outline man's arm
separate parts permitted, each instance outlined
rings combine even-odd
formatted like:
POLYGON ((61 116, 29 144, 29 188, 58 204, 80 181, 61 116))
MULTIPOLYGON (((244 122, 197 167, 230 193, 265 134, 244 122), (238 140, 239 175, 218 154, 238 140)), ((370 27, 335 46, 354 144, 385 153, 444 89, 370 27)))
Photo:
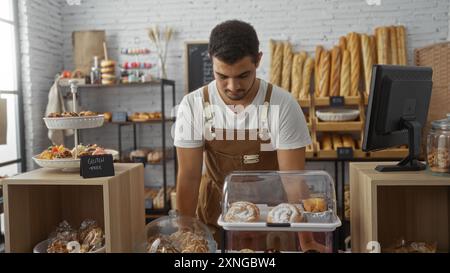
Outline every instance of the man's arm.
POLYGON ((203 158, 203 147, 193 148, 181 148, 177 147, 178 170, 177 181, 177 189, 176 200, 178 212, 183 215, 195 217, 196 207, 197 206, 199 189, 202 174, 203 158))

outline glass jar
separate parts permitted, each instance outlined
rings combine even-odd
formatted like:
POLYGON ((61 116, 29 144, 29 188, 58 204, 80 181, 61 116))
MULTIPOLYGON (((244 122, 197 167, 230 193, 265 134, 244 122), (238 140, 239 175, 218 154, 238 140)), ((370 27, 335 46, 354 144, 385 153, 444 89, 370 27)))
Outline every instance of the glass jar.
POLYGON ((431 123, 432 127, 428 134, 427 139, 427 163, 429 168, 432 172, 441 173, 450 173, 450 160, 449 156, 450 142, 450 112, 446 119, 438 120, 431 123))

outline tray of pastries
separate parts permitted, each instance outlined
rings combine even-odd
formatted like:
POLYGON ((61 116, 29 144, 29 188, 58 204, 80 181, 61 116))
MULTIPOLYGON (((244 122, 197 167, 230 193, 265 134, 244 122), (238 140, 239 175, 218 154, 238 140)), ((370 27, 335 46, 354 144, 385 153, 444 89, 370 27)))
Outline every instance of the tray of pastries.
POLYGON ((79 229, 73 229, 71 225, 66 221, 62 221, 55 230, 55 231, 50 234, 49 238, 37 244, 33 249, 33 253, 105 253, 105 235, 103 229, 97 224, 95 220, 89 219, 85 219, 81 224, 79 229))
POLYGON ((329 208, 325 198, 313 197, 302 200, 299 204, 283 203, 273 206, 269 206, 265 204, 256 204, 245 201, 241 201, 233 202, 228 209, 225 214, 219 217, 218 224, 226 230, 249 231, 307 231, 326 232, 333 231, 341 225, 340 219, 334 215, 333 211, 329 208))
POLYGON ((162 113, 160 112, 136 112, 134 113, 128 117, 130 121, 137 122, 143 122, 157 120, 161 120, 162 118, 162 113))
POLYGON ((118 152, 114 150, 109 149, 105 149, 95 144, 84 145, 80 144, 77 148, 69 149, 61 145, 54 145, 49 147, 44 151, 38 155, 34 156, 33 159, 40 167, 47 168, 63 169, 68 168, 80 168, 80 157, 86 155, 96 155, 109 154, 113 155, 113 159, 118 159, 118 152))
POLYGON ((43 118, 46 125, 48 129, 53 129, 57 130, 66 129, 84 129, 100 127, 103 125, 105 119, 103 115, 95 112, 89 111, 83 111, 78 113, 75 112, 51 113, 46 117, 43 118))

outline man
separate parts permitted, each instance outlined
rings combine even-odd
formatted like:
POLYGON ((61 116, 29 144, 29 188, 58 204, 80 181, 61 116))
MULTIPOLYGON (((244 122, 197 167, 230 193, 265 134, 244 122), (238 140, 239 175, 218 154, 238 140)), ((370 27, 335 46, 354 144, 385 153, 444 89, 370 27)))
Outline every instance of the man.
MULTIPOLYGON (((272 85, 256 77, 256 71, 261 62, 262 54, 259 50, 259 41, 255 30, 250 24, 235 20, 220 23, 211 31, 209 43, 209 54, 212 61, 215 81, 185 96, 179 107, 175 132, 175 143, 178 158, 177 201, 178 212, 182 215, 195 216, 212 228, 215 238, 219 238, 217 220, 221 212, 222 189, 225 176, 233 171, 244 170, 303 170, 305 161, 305 148, 311 141, 304 115, 297 101, 286 91, 277 86, 272 85), (206 173, 202 178, 202 169, 205 154, 206 173)), ((301 243, 314 249, 315 243, 311 236, 300 236, 301 243)), ((288 197, 293 201, 299 197, 288 197)))

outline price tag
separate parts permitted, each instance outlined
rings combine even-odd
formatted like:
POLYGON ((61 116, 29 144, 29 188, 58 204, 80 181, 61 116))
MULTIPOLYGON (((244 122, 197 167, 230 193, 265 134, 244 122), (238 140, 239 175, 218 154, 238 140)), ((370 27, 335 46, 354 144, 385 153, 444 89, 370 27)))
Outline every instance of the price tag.
POLYGON ((80 174, 83 178, 106 177, 115 175, 113 160, 113 156, 109 154, 104 155, 84 156, 80 158, 81 162, 80 163, 80 174))
POLYGON ((147 163, 147 157, 145 157, 133 156, 133 162, 138 163, 143 163, 144 165, 144 167, 147 163))
POLYGON ((352 159, 353 157, 353 148, 351 147, 339 147, 341 148, 337 148, 337 158, 340 159, 352 159))
POLYGON ((330 99, 330 106, 337 107, 344 106, 345 104, 345 98, 342 96, 331 96, 330 99))

